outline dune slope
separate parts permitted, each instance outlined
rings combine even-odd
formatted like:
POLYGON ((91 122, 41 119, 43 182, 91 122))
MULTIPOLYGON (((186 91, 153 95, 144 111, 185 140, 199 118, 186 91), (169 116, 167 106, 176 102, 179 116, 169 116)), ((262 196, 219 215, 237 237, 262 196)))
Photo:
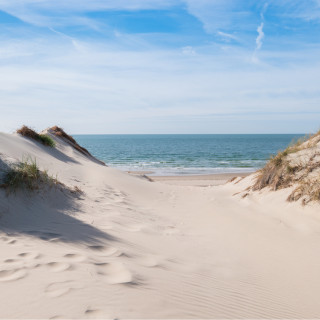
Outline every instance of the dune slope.
POLYGON ((33 192, 21 191, 8 195, 0 188, 0 318, 171 318, 320 318, 320 279, 319 275, 320 259, 320 233, 319 204, 313 203, 303 207, 299 202, 286 203, 290 188, 272 192, 267 189, 242 197, 244 190, 254 182, 254 175, 225 185, 205 188, 167 185, 137 178, 102 165, 80 153, 59 137, 55 137, 56 148, 52 149, 19 136, 0 133, 0 168, 4 169, 12 162, 27 156, 36 159, 40 168, 55 176, 69 188, 76 186, 83 192, 75 194, 54 188, 33 192))

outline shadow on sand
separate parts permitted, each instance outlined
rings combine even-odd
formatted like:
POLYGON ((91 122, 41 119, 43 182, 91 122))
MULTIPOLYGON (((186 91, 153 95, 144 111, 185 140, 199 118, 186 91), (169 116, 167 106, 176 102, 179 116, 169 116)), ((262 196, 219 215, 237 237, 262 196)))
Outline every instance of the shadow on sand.
POLYGON ((107 241, 120 241, 117 238, 100 230, 89 223, 84 222, 76 218, 81 213, 80 206, 81 197, 73 194, 68 190, 59 187, 50 189, 46 188, 35 193, 23 190, 7 195, 5 190, 0 189, 0 230, 8 235, 13 236, 25 235, 29 236, 36 237, 42 240, 54 242, 67 242, 80 243, 88 245, 97 244, 107 241))

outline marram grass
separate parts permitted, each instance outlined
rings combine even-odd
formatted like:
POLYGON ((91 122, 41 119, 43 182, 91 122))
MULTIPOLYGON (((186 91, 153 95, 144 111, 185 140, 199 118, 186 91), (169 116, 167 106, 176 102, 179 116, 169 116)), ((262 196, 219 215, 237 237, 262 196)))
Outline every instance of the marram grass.
POLYGON ((2 186, 9 191, 15 191, 19 189, 33 190, 37 190, 44 186, 48 186, 51 187, 59 183, 57 179, 49 175, 47 171, 40 171, 35 159, 28 158, 16 164, 12 165, 10 169, 5 173, 3 180, 2 186))

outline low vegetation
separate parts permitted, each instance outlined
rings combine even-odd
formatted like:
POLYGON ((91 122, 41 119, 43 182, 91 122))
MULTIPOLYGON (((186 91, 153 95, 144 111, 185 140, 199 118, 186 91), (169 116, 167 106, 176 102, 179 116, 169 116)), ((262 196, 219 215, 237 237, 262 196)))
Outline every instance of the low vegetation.
POLYGON ((49 175, 47 171, 40 171, 35 160, 28 158, 18 163, 13 165, 4 173, 3 182, 1 187, 6 189, 9 192, 14 192, 20 189, 33 190, 37 190, 43 187, 47 186, 51 187, 56 185, 61 184, 55 177, 49 175))
POLYGON ((311 201, 320 201, 320 151, 318 145, 320 141, 320 130, 318 133, 308 138, 301 139, 292 144, 287 148, 276 155, 270 158, 266 166, 259 171, 254 184, 250 189, 254 191, 268 187, 273 190, 277 190, 294 186, 296 187, 288 198, 288 201, 296 201, 301 199, 303 204, 305 204, 311 201))
POLYGON ((62 138, 68 142, 70 144, 77 150, 81 153, 87 156, 92 156, 87 149, 84 148, 79 145, 73 137, 69 135, 61 128, 57 126, 55 126, 49 129, 55 135, 58 137, 62 138))
POLYGON ((287 200, 290 202, 297 201, 301 199, 304 205, 312 201, 320 201, 320 176, 319 176, 315 179, 308 179, 299 183, 298 187, 294 189, 294 190, 289 196, 287 200))
POLYGON ((53 147, 51 148, 55 147, 55 143, 53 139, 48 135, 43 134, 39 134, 32 129, 26 126, 22 126, 21 128, 17 130, 17 133, 24 137, 26 137, 32 139, 41 143, 46 146, 53 147))
POLYGON ((292 166, 286 157, 290 154, 295 153, 301 150, 300 147, 301 143, 299 142, 295 144, 280 152, 276 155, 271 157, 265 167, 260 170, 255 183, 252 189, 255 190, 260 190, 268 186, 272 188, 270 189, 277 190, 283 188, 289 187, 292 182, 292 178, 294 173, 302 169, 301 164, 292 166))

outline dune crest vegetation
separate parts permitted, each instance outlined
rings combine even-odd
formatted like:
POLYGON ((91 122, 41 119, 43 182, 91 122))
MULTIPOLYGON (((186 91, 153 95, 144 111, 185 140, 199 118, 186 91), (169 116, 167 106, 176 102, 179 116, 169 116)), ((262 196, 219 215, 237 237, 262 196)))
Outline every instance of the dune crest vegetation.
POLYGON ((80 146, 73 137, 69 135, 61 128, 57 126, 54 126, 49 129, 49 132, 60 138, 62 138, 68 142, 70 144, 77 150, 84 155, 92 157, 92 156, 88 150, 80 146))
POLYGON ((16 132, 22 136, 25 137, 29 138, 41 143, 46 146, 53 147, 51 148, 55 147, 55 143, 53 139, 48 135, 44 134, 38 134, 37 132, 30 128, 24 125, 19 129, 16 132))
POLYGON ((320 131, 309 138, 302 139, 291 145, 283 151, 280 152, 269 160, 265 167, 258 172, 254 185, 250 189, 253 191, 261 190, 268 187, 275 191, 276 190, 282 189, 295 186, 294 190, 289 196, 287 200, 291 202, 301 199, 303 204, 306 204, 311 201, 320 201, 320 131))

